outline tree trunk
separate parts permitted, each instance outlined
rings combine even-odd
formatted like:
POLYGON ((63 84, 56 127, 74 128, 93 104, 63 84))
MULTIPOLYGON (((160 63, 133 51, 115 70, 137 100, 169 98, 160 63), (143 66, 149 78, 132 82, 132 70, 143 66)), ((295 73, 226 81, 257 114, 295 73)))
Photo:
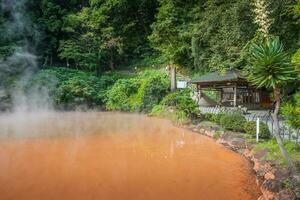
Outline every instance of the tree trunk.
POLYGON ((176 81, 176 68, 174 66, 170 65, 170 71, 171 85, 171 92, 175 92, 177 88, 176 81))
POLYGON ((273 132, 279 147, 282 154, 287 162, 289 168, 293 174, 295 174, 297 169, 285 148, 284 145, 282 137, 280 136, 280 132, 278 115, 280 107, 281 101, 281 94, 280 89, 279 87, 275 87, 274 91, 275 107, 274 112, 272 115, 272 117, 274 122, 275 128, 274 132, 273 132))

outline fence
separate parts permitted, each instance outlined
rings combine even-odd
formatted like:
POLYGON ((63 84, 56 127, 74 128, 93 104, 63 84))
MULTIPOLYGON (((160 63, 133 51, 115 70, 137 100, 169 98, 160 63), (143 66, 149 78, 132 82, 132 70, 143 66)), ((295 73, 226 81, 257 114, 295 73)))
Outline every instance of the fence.
MULTIPOLYGON (((224 107, 200 107, 201 114, 202 113, 214 113, 212 114, 226 113, 239 112, 244 115, 247 121, 256 121, 259 117, 261 122, 263 122, 267 124, 271 133, 273 134, 275 130, 274 122, 270 111, 265 110, 263 111, 247 111, 240 108, 224 107)), ((300 143, 300 129, 294 129, 287 125, 282 117, 279 117, 279 124, 280 134, 284 140, 294 141, 295 142, 300 143)))

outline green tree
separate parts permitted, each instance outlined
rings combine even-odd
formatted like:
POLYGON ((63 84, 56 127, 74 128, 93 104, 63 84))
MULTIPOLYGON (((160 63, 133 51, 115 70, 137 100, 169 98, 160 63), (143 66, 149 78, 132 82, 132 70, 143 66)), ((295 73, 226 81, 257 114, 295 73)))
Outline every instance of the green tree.
POLYGON ((282 112, 284 116, 287 120, 288 124, 294 128, 299 129, 300 127, 300 92, 299 92, 294 95, 294 101, 292 102, 287 103, 283 106, 282 111, 282 112))
POLYGON ((273 39, 268 37, 264 42, 256 44, 255 43, 251 45, 251 50, 250 61, 251 67, 249 71, 248 77, 251 82, 259 88, 265 87, 273 90, 275 105, 274 111, 272 115, 274 122, 275 128, 274 135, 276 139, 280 149, 288 164, 291 170, 294 172, 296 171, 294 164, 284 147, 283 140, 280 135, 278 115, 281 103, 282 87, 289 81, 295 80, 295 72, 294 68, 290 63, 288 55, 284 52, 283 45, 278 38, 273 39))
POLYGON ((126 0, 113 0, 109 1, 99 0, 90 0, 89 4, 79 10, 79 11, 70 13, 64 17, 64 23, 63 30, 69 36, 60 42, 60 57, 74 63, 79 66, 89 69, 96 69, 94 68, 105 70, 107 65, 112 70, 114 70, 116 65, 122 63, 126 63, 129 58, 133 59, 136 57, 142 56, 146 48, 149 52, 148 43, 146 39, 148 34, 150 34, 150 24, 154 15, 156 5, 156 1, 152 0, 145 2, 142 0, 136 0, 132 1, 126 0))
POLYGON ((188 35, 188 27, 189 25, 186 18, 187 18, 188 11, 191 5, 191 2, 180 1, 176 0, 159 0, 160 7, 154 22, 151 27, 152 29, 152 33, 149 37, 149 39, 153 48, 160 53, 160 57, 164 63, 173 65, 177 64, 181 65, 188 60, 190 53, 190 39, 188 35))
POLYGON ((242 55, 243 47, 255 36, 256 27, 252 22, 253 16, 251 4, 249 0, 220 1, 208 0, 194 5, 190 13, 192 19, 190 34, 191 32, 191 37, 192 56, 194 60, 194 68, 202 71, 211 70, 222 70, 230 68, 240 68, 244 67, 245 61, 242 55))

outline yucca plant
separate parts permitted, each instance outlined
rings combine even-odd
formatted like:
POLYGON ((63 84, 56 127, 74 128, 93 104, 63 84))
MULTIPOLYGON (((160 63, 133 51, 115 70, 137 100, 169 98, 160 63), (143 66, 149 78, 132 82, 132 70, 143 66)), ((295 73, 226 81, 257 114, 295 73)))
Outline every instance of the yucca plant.
POLYGON ((275 89, 276 87, 280 87, 287 83, 287 82, 295 79, 295 68, 291 64, 288 55, 284 52, 283 45, 278 38, 276 38, 257 44, 252 44, 251 47, 250 62, 252 66, 249 75, 249 80, 259 88, 263 87, 275 89))
POLYGON ((284 51, 283 45, 278 38, 270 38, 260 43, 256 43, 251 45, 250 50, 250 68, 248 72, 248 79, 258 88, 265 88, 272 89, 274 94, 275 106, 272 116, 274 122, 275 128, 274 135, 276 139, 280 149, 288 164, 288 165, 292 171, 296 171, 295 165, 293 163, 284 147, 282 137, 281 139, 280 133, 278 115, 281 103, 281 90, 284 85, 289 81, 295 80, 295 69, 292 65, 288 56, 284 51))

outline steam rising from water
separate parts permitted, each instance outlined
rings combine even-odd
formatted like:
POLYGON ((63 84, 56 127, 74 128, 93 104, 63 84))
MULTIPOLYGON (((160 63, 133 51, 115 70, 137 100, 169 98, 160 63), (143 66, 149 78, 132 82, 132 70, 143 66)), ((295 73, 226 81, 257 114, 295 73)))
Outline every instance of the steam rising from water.
POLYGON ((2 119, 0 113, 0 137, 5 131, 9 137, 0 139, 0 189, 1 199, 21 199, 28 200, 37 199, 50 200, 54 199, 75 200, 90 199, 129 200, 187 200, 201 199, 244 200, 255 200, 260 195, 253 176, 246 160, 240 156, 214 143, 211 139, 186 130, 174 127, 169 121, 129 114, 84 112, 84 113, 47 113, 43 115, 30 112, 25 118, 17 119, 7 115, 2 119), (26 138, 17 135, 22 131, 26 138))
POLYGON ((40 34, 35 26, 26 14, 26 0, 3 0, 1 6, 1 12, 9 16, 9 19, 4 26, 4 33, 1 34, 9 41, 13 41, 17 44, 12 55, 7 58, 0 58, 0 110, 7 109, 8 105, 4 105, 3 101, 10 102, 12 110, 16 112, 24 112, 50 109, 52 104, 49 100, 48 90, 44 87, 34 87, 29 90, 26 88, 32 79, 32 77, 38 68, 37 59, 35 55, 35 50, 40 38, 40 34), (8 87, 7 84, 13 77, 17 77, 13 87, 8 87))

